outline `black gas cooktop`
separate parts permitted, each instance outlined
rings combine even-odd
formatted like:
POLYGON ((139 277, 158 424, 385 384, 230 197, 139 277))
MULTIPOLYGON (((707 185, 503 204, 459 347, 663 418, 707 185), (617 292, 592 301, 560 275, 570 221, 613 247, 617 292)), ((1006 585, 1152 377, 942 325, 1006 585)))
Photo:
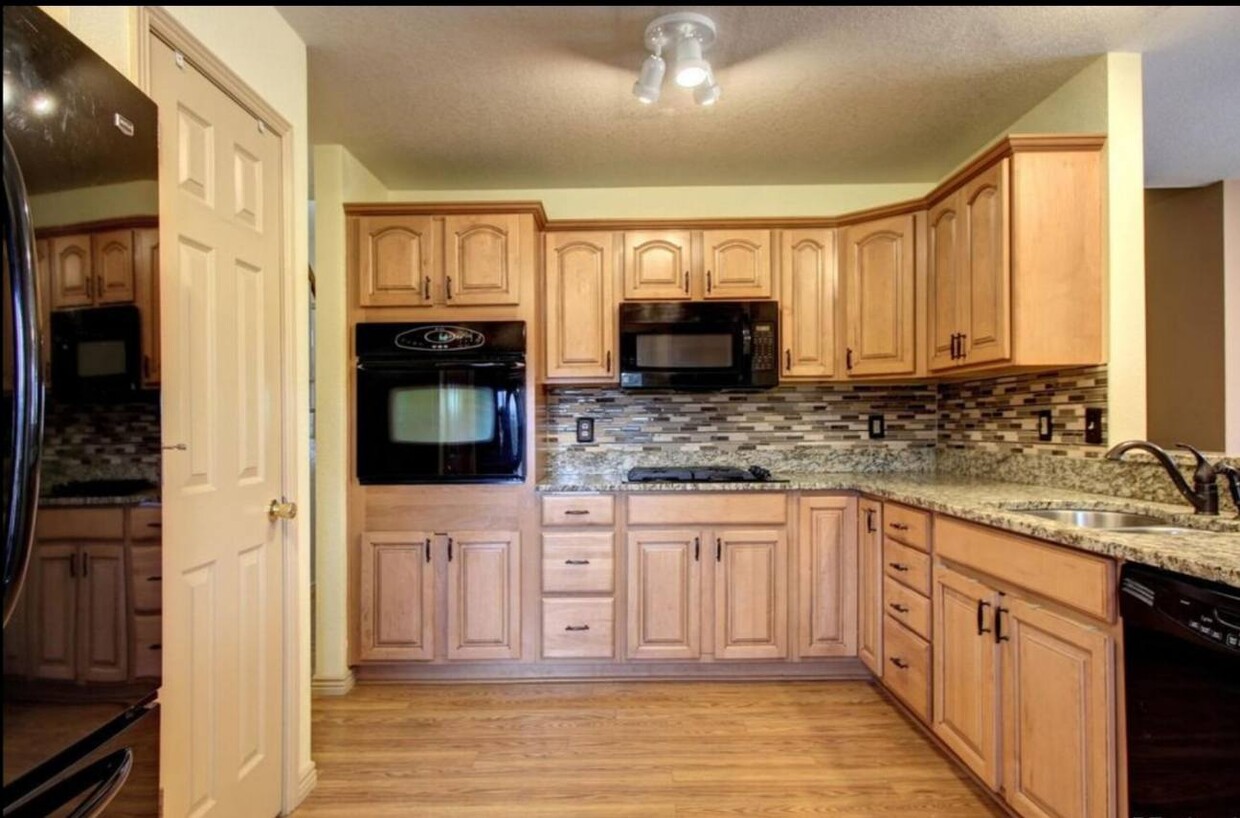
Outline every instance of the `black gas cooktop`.
POLYGON ((760 466, 752 466, 748 468, 724 467, 682 467, 650 468, 638 467, 630 469, 627 475, 627 483, 681 482, 731 483, 742 482, 787 482, 772 477, 770 471, 760 466))

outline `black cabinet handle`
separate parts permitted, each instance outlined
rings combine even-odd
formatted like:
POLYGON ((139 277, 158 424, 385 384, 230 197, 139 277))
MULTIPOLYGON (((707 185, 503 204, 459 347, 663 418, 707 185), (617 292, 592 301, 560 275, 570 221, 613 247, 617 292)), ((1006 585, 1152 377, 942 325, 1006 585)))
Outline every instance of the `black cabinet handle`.
POLYGON ((977 619, 977 628, 979 636, 990 632, 990 629, 984 626, 984 612, 986 608, 990 607, 990 603, 980 599, 978 602, 976 615, 977 619))
POLYGON ((700 561, 700 538, 695 536, 694 541, 694 557, 695 561, 700 561))
POLYGON ((791 353, 791 349, 787 349, 785 354, 786 362, 785 369, 790 372, 792 367, 791 353))
POLYGON ((889 660, 895 667, 901 670, 909 669, 909 664, 898 657, 893 657, 889 660))
POLYGON ((590 565, 590 560, 576 559, 567 559, 564 561, 566 565, 572 565, 577 566, 586 565, 590 565))
POLYGON ((152 582, 158 582, 162 581, 162 575, 155 575, 153 576, 148 576, 145 581, 152 582))
POLYGON ((958 357, 963 360, 968 356, 965 350, 965 346, 967 339, 967 333, 960 333, 959 336, 958 357))
POLYGON ((957 351, 957 347, 958 333, 952 333, 950 340, 950 360, 956 360, 958 356, 957 351))
POLYGON ((605 368, 608 373, 610 373, 612 366, 612 353, 609 349, 606 353, 606 359, 605 368))
POLYGON ((429 276, 425 276, 423 284, 423 299, 428 302, 431 298, 431 280, 429 276))
POLYGON ((706 274, 706 290, 709 294, 712 290, 712 280, 711 271, 707 269, 706 274))
POLYGON ((590 514, 590 510, 580 509, 570 509, 563 512, 567 516, 581 516, 590 514))
POLYGON ((150 528, 161 529, 162 527, 162 522, 148 522, 146 526, 150 528))
POLYGON ((876 529, 874 523, 874 509, 866 509, 866 533, 876 533, 876 529))
POLYGON ((888 565, 895 570, 901 572, 907 572, 910 568, 906 565, 901 563, 895 562, 889 562, 888 565))
POLYGON ((1011 612, 1001 606, 1001 605, 996 608, 994 620, 994 627, 995 643, 998 644, 1005 641, 1010 641, 1008 636, 1003 635, 1002 630, 1002 614, 1011 612))
POLYGON ((155 643, 148 646, 148 650, 156 651, 162 649, 162 643, 155 643))
POLYGON ((446 300, 452 300, 452 276, 445 276, 445 290, 446 300))
POLYGON ((565 631, 589 631, 590 629, 589 625, 581 625, 577 626, 569 625, 565 627, 565 631))
POLYGON ((684 273, 684 291, 687 295, 690 291, 690 287, 689 272, 687 269, 684 273))
POLYGON ((69 569, 71 578, 77 578, 77 556, 76 552, 70 554, 69 563, 69 569))
POLYGON ((908 613, 910 609, 906 606, 896 603, 889 603, 889 607, 890 607, 897 612, 903 614, 908 613))
POLYGON ((452 561, 453 557, 453 538, 449 537, 447 540, 447 555, 448 561, 452 561))
POLYGON ((720 562, 722 557, 722 542, 721 538, 716 538, 716 556, 717 562, 720 562))
POLYGON ((899 531, 905 531, 909 530, 909 526, 906 524, 896 522, 892 522, 888 525, 893 529, 899 531))
POLYGON ((850 347, 846 349, 846 369, 850 371, 853 367, 853 351, 850 347))
POLYGON ((430 563, 432 559, 431 552, 431 539, 427 538, 425 541, 425 553, 426 551, 425 562, 430 563))

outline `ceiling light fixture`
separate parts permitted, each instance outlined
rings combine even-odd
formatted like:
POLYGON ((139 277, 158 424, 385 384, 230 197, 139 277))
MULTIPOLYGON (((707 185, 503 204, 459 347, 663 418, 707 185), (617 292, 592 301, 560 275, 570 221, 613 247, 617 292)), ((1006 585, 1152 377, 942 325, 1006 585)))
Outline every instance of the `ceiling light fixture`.
POLYGON ((638 81, 634 84, 633 93, 639 101, 649 104, 659 99, 666 66, 661 54, 670 49, 674 62, 673 79, 677 86, 694 90, 694 100, 701 105, 713 105, 720 97, 720 89, 714 78, 711 65, 702 55, 716 40, 716 28, 713 20, 701 14, 690 12, 678 12, 658 17, 647 26, 645 33, 645 43, 650 52, 643 64, 638 81))

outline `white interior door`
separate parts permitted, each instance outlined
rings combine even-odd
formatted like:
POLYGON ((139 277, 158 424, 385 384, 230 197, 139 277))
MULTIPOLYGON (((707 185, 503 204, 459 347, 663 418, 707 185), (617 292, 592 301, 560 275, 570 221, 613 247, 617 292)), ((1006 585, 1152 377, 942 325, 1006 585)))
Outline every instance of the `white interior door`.
POLYGON ((281 809, 283 526, 268 519, 268 505, 282 493, 280 141, 253 116, 154 35, 150 42, 151 94, 159 106, 162 278, 164 577, 162 779, 165 816, 269 817, 281 809))

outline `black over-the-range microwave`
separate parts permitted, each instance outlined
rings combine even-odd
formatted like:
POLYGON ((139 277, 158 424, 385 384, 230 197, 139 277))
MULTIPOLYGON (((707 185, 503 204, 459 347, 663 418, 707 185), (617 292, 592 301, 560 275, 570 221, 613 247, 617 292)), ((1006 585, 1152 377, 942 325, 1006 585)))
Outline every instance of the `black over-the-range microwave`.
POLYGON ((778 303, 771 301, 745 301, 741 302, 674 303, 625 303, 620 306, 620 386, 627 389, 764 389, 778 385, 778 303))

